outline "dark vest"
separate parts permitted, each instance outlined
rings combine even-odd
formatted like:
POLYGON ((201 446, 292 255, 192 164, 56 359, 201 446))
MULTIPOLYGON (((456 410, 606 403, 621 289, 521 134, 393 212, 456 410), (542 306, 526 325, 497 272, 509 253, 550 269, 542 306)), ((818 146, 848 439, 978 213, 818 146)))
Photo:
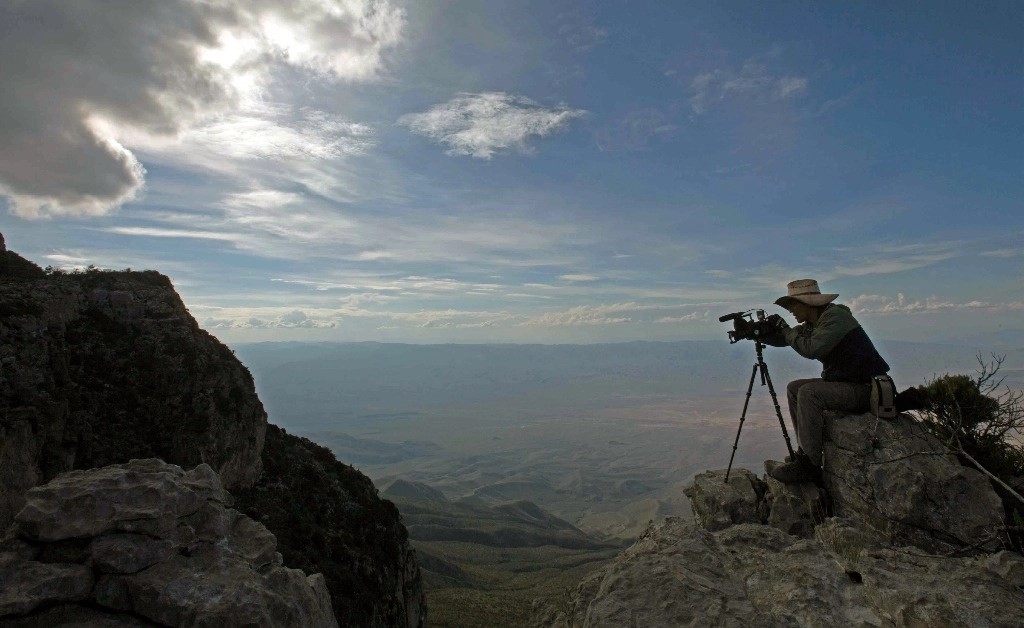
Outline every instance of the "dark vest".
POLYGON ((869 383, 873 376, 887 373, 890 367, 878 352, 862 327, 858 326, 846 334, 834 348, 821 359, 823 366, 822 379, 826 381, 858 383, 869 383))

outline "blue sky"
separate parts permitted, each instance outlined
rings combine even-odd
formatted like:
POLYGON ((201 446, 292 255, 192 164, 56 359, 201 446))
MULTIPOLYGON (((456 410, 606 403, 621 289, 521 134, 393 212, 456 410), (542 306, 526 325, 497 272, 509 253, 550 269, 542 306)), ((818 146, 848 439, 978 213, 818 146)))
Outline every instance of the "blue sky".
POLYGON ((580 342, 722 338, 721 313, 771 304, 792 278, 813 277, 851 307, 873 335, 933 341, 1024 327, 1024 113, 1024 6, 1016 2, 792 3, 356 1, 130 2, 6 2, 0 12, 0 225, 9 247, 43 265, 154 268, 170 276, 199 323, 228 342, 275 340, 371 340, 417 342, 580 342))

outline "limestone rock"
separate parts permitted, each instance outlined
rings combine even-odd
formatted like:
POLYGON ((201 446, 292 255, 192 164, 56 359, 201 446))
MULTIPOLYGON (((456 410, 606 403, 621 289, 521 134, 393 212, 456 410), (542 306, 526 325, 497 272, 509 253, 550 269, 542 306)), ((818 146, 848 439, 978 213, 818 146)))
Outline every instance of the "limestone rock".
POLYGON ((324 578, 282 566, 274 536, 260 524, 226 507, 218 476, 205 464, 188 471, 152 458, 86 471, 72 471, 28 492, 25 506, 15 519, 14 535, 0 544, 0 623, 7 625, 96 625, 120 626, 165 625, 227 626, 235 625, 338 626, 324 578), (78 561, 53 563, 50 559, 78 561))
POLYGON ((11 251, 0 252, 7 269, 0 268, 0 529, 4 528, 21 507, 24 491, 69 470, 99 467, 153 456, 190 468, 206 461, 229 488, 249 486, 260 476, 260 453, 268 419, 255 391, 251 375, 230 350, 198 326, 166 277, 155 272, 99 271, 48 274, 11 251))
POLYGON ((987 478, 978 471, 961 465, 955 456, 947 454, 940 443, 905 414, 892 421, 878 420, 871 414, 857 416, 836 417, 827 421, 824 454, 824 484, 831 497, 834 514, 850 520, 857 527, 874 532, 882 540, 898 545, 910 544, 930 551, 949 550, 993 537, 1004 524, 1001 502, 987 478))
POLYGON ((650 527, 635 545, 573 592, 570 601, 571 616, 555 613, 539 614, 548 625, 579 627, 633 625, 653 627, 696 626, 965 626, 1017 626, 1024 615, 1024 592, 973 559, 940 557, 887 549, 860 552, 855 582, 833 550, 812 539, 800 539, 767 525, 740 524, 712 533, 682 519, 671 518, 650 527))
POLYGON ((774 461, 766 461, 766 481, 765 501, 763 509, 769 512, 766 523, 792 535, 808 538, 813 535, 814 525, 825 517, 827 513, 826 497, 822 489, 812 482, 785 484, 776 480, 768 474, 774 461))
POLYGON ((49 564, 23 560, 14 560, 0 565, 0 581, 4 586, 0 588, 0 619, 6 616, 24 614, 45 603, 80 601, 87 598, 92 588, 94 580, 90 569, 82 565, 60 564, 49 564))
POLYGON ((161 537, 172 533, 179 519, 196 513, 207 501, 181 481, 186 475, 181 468, 155 459, 147 459, 86 471, 71 471, 42 486, 31 489, 26 496, 26 505, 15 518, 23 533, 37 540, 50 542, 73 538, 91 537, 114 531, 132 532, 142 530, 161 537))
POLYGON ((709 471, 695 476, 693 484, 685 489, 686 496, 690 499, 695 517, 706 530, 715 531, 735 524, 746 523, 761 523, 763 519, 759 509, 765 490, 765 484, 747 469, 732 469, 728 483, 725 482, 726 471, 709 471))

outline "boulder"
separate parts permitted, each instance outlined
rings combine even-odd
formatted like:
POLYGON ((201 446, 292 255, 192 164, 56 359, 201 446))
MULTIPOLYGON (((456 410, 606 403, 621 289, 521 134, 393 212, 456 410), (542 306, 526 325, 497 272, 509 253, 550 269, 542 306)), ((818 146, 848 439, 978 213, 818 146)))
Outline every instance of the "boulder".
POLYGON ((765 461, 766 474, 765 479, 766 486, 763 509, 768 512, 765 523, 789 534, 809 539, 813 534, 815 524, 819 522, 826 516, 828 511, 826 495, 822 489, 813 482, 806 482, 791 484, 785 484, 768 475, 776 461, 765 461))
POLYGON ((704 529, 714 531, 736 524, 745 523, 762 523, 764 519, 760 510, 765 491, 766 485, 748 470, 740 468, 732 470, 726 483, 726 470, 709 471, 696 475, 693 484, 687 487, 684 492, 691 502, 694 516, 704 529))
POLYGON ((889 422, 865 415, 831 417, 826 424, 823 482, 831 498, 833 513, 851 521, 855 527, 872 531, 880 540, 893 545, 913 545, 928 551, 946 551, 979 544, 993 548, 997 547, 998 532, 1004 525, 1002 503, 987 477, 975 469, 964 466, 919 424, 905 414, 889 422))
POLYGON ((284 567, 273 536, 263 525, 228 508, 219 477, 205 464, 188 471, 153 458, 86 471, 72 471, 29 491, 10 535, 0 546, 0 624, 129 626, 152 625, 251 625, 338 626, 324 578, 284 567))

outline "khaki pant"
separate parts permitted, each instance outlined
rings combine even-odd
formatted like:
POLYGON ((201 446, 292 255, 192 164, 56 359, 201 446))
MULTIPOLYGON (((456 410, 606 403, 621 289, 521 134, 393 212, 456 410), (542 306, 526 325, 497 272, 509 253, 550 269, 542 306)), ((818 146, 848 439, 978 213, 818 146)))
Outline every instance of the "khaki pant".
POLYGON ((824 429, 824 410, 854 413, 863 413, 869 411, 870 401, 870 385, 841 382, 827 382, 819 378, 794 380, 787 385, 787 395, 791 418, 800 447, 814 465, 821 466, 824 429))

